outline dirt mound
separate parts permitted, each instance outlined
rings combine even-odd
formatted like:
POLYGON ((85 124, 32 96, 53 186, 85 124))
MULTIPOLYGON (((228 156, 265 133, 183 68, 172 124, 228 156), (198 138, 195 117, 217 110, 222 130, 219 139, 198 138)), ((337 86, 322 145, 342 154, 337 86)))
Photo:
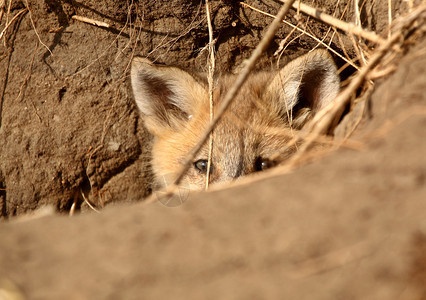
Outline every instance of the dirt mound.
MULTIPOLYGON (((158 202, 151 204, 137 203, 107 207, 101 214, 86 213, 69 218, 42 209, 34 219, 23 216, 0 224, 0 296, 37 299, 78 298, 164 298, 172 295, 176 298, 279 298, 326 299, 334 298, 425 299, 426 263, 426 225, 424 216, 426 192, 426 98, 426 39, 422 38, 394 62, 397 71, 377 85, 348 148, 342 148, 321 159, 287 174, 273 176, 266 174, 243 180, 236 185, 205 192, 191 192, 184 205, 171 209, 158 202)), ((84 197, 98 209, 112 203, 134 202, 150 195, 149 141, 134 105, 128 79, 128 65, 135 52, 159 61, 205 72, 208 37, 203 8, 197 1, 148 1, 127 3, 120 1, 31 1, 28 11, 26 2, 12 1, 7 20, 8 4, 0 21, 2 31, 6 23, 18 14, 0 41, 0 206, 3 219, 22 214, 48 204, 56 211, 68 212, 73 205, 87 210, 84 197), (73 16, 84 16, 107 24, 94 26, 75 20, 73 16)), ((241 63, 257 44, 270 20, 264 15, 234 1, 212 1, 213 22, 217 39, 217 64, 222 71, 230 71, 241 63)), ((363 26, 381 34, 387 30, 387 1, 376 1, 361 10, 363 26)), ((335 7, 335 2, 317 1, 316 5, 347 20, 353 18, 353 5, 346 1, 335 7)), ((318 43, 304 36, 288 45, 288 59, 318 43)), ((268 67, 281 41, 292 28, 283 27, 259 66, 268 67)), ((351 41, 343 36, 332 43, 333 48, 352 57, 358 54, 351 41)), ((279 5, 272 1, 246 1, 250 5, 274 15, 279 5)), ((397 16, 409 9, 409 2, 393 4, 392 15, 397 16)), ((322 37, 328 28, 320 23, 308 30, 322 37)))

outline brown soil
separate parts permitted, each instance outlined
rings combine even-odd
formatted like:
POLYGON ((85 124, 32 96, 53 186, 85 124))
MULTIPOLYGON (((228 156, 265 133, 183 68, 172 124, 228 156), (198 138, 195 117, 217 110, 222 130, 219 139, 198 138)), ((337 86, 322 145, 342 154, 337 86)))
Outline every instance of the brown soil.
MULTIPOLYGON (((86 213, 70 218, 60 215, 32 219, 10 218, 50 204, 59 212, 68 212, 74 200, 84 210, 82 192, 99 209, 110 203, 134 202, 150 195, 149 142, 134 105, 127 76, 129 59, 136 53, 167 63, 204 71, 208 38, 203 7, 196 1, 144 1, 131 7, 123 1, 31 1, 30 11, 41 40, 52 50, 52 54, 39 41, 27 11, 9 29, 0 46, 0 216, 11 221, 0 223, 0 297, 13 295, 31 299, 86 298, 191 298, 223 298, 360 299, 426 299, 426 217, 426 105, 426 58, 424 37, 402 55, 396 72, 377 83, 368 111, 353 137, 363 145, 362 150, 341 149, 290 174, 262 177, 252 182, 210 192, 191 193, 184 205, 172 209, 157 203, 148 205, 137 203, 107 207, 101 214, 86 213), (72 20, 73 15, 86 16, 112 25, 108 30, 72 20), (136 29, 120 31, 127 22, 138 25, 136 29)), ((217 64, 222 71, 230 71, 240 64, 257 44, 270 19, 230 1, 213 1, 214 24, 217 41, 217 64)), ((387 28, 387 1, 375 1, 375 5, 365 7, 364 26, 382 34, 387 28)), ((308 38, 303 38, 289 45, 289 58, 317 45, 308 38)), ((290 29, 283 27, 259 66, 269 66, 280 41, 290 29)), ((263 10, 275 14, 278 4, 268 1, 246 1, 263 10)), ((335 1, 317 1, 317 5, 332 14, 335 1)), ((11 17, 25 7, 25 2, 13 1, 11 17)), ((407 7, 393 2, 393 15, 403 14, 407 7)), ((310 28, 320 37, 327 29, 324 25, 310 28)), ((346 51, 354 56, 351 43, 344 40, 346 51)), ((343 2, 337 11, 342 12, 347 2, 343 2)), ((352 3, 346 16, 352 17, 352 3)), ((0 31, 5 27, 4 15, 0 31)))

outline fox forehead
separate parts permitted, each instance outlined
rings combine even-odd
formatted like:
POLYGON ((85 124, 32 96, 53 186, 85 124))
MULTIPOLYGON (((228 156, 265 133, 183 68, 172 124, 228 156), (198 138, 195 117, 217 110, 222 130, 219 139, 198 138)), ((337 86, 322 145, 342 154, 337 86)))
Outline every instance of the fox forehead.
MULTIPOLYGON (((215 131, 221 131, 221 128, 231 128, 234 130, 242 130, 248 127, 269 125, 270 126, 276 125, 279 126, 283 125, 282 118, 281 109, 275 105, 273 101, 270 101, 270 95, 267 94, 266 89, 273 76, 271 73, 263 72, 250 75, 240 91, 234 98, 230 107, 224 114, 215 131)), ((217 78, 214 83, 213 102, 213 114, 217 113, 228 90, 233 83, 236 76, 227 74, 217 78)), ((207 92, 202 100, 193 101, 193 103, 198 102, 199 106, 194 110, 191 116, 197 118, 199 122, 203 123, 204 125, 210 121, 210 105, 207 92)), ((193 87, 187 86, 190 90, 193 87)))
MULTIPOLYGON (((271 81, 271 74, 265 73, 258 73, 249 77, 249 78, 239 94, 234 98, 230 107, 224 114, 214 130, 213 135, 215 138, 215 148, 220 152, 226 152, 227 148, 236 147, 232 141, 236 139, 243 139, 244 143, 238 143, 239 146, 245 145, 249 149, 257 148, 255 146, 267 137, 270 128, 278 128, 281 130, 289 127, 288 122, 283 122, 283 117, 279 107, 274 106, 266 92, 267 83, 271 81)), ((194 99, 192 103, 199 103, 197 109, 193 111, 184 125, 176 130, 172 135, 180 136, 184 139, 190 140, 191 144, 195 144, 200 136, 203 132, 210 121, 210 105, 207 93, 201 101, 194 99)), ((230 75, 226 75, 218 78, 215 84, 213 99, 213 114, 216 114, 226 93, 233 82, 235 76, 230 75)))
MULTIPOLYGON (((288 153, 284 150, 290 137, 285 134, 289 123, 283 122, 278 110, 272 105, 265 93, 266 84, 272 75, 266 74, 257 74, 248 80, 247 85, 236 98, 230 108, 223 116, 213 131, 213 150, 211 159, 215 170, 211 176, 211 182, 228 180, 242 176, 252 172, 255 158, 263 156, 269 157, 277 153, 288 153)), ((197 100, 200 105, 183 126, 174 130, 168 130, 158 136, 153 150, 154 163, 165 173, 173 173, 174 165, 182 163, 188 153, 197 142, 210 121, 210 109, 207 94, 203 101, 197 100)), ((214 94, 214 112, 218 108, 229 86, 233 81, 231 76, 225 76, 217 80, 217 88, 214 94)), ((204 145, 194 160, 208 159, 208 146, 204 145)))

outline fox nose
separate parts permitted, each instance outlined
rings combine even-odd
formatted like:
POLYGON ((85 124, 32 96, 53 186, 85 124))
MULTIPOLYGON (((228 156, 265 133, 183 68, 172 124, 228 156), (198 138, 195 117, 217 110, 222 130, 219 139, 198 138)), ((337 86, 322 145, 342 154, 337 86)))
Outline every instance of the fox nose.
POLYGON ((241 167, 240 167, 238 168, 237 168, 236 172, 230 177, 234 180, 242 176, 243 176, 243 171, 241 167))
POLYGON ((234 181, 243 176, 247 175, 249 173, 248 171, 247 173, 242 164, 236 164, 238 165, 234 165, 233 168, 226 170, 227 171, 223 173, 220 179, 220 181, 234 181))

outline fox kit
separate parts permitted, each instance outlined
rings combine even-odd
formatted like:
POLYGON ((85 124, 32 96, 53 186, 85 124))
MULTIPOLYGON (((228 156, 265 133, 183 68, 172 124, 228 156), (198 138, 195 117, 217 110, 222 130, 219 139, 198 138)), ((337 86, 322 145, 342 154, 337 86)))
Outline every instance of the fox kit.
MULTIPOLYGON (((253 172, 261 171, 279 163, 289 157, 296 148, 287 146, 293 129, 301 129, 306 122, 317 111, 335 99, 339 89, 340 83, 335 64, 326 50, 316 50, 294 60, 276 72, 263 72, 251 75, 213 132, 213 145, 209 178, 210 183, 229 181, 253 172)), ((146 59, 138 57, 133 60, 131 71, 132 88, 136 102, 147 130, 153 135, 152 158, 151 164, 158 186, 163 186, 176 178, 176 174, 188 153, 196 143, 210 121, 210 111, 207 81, 174 67, 158 66, 146 59)), ((209 148, 207 142, 196 156, 191 167, 187 172, 184 179, 193 188, 201 188, 205 187, 209 148)), ((235 78, 231 75, 225 75, 215 80, 215 88, 213 93, 214 109, 219 107, 222 100, 235 78)))

